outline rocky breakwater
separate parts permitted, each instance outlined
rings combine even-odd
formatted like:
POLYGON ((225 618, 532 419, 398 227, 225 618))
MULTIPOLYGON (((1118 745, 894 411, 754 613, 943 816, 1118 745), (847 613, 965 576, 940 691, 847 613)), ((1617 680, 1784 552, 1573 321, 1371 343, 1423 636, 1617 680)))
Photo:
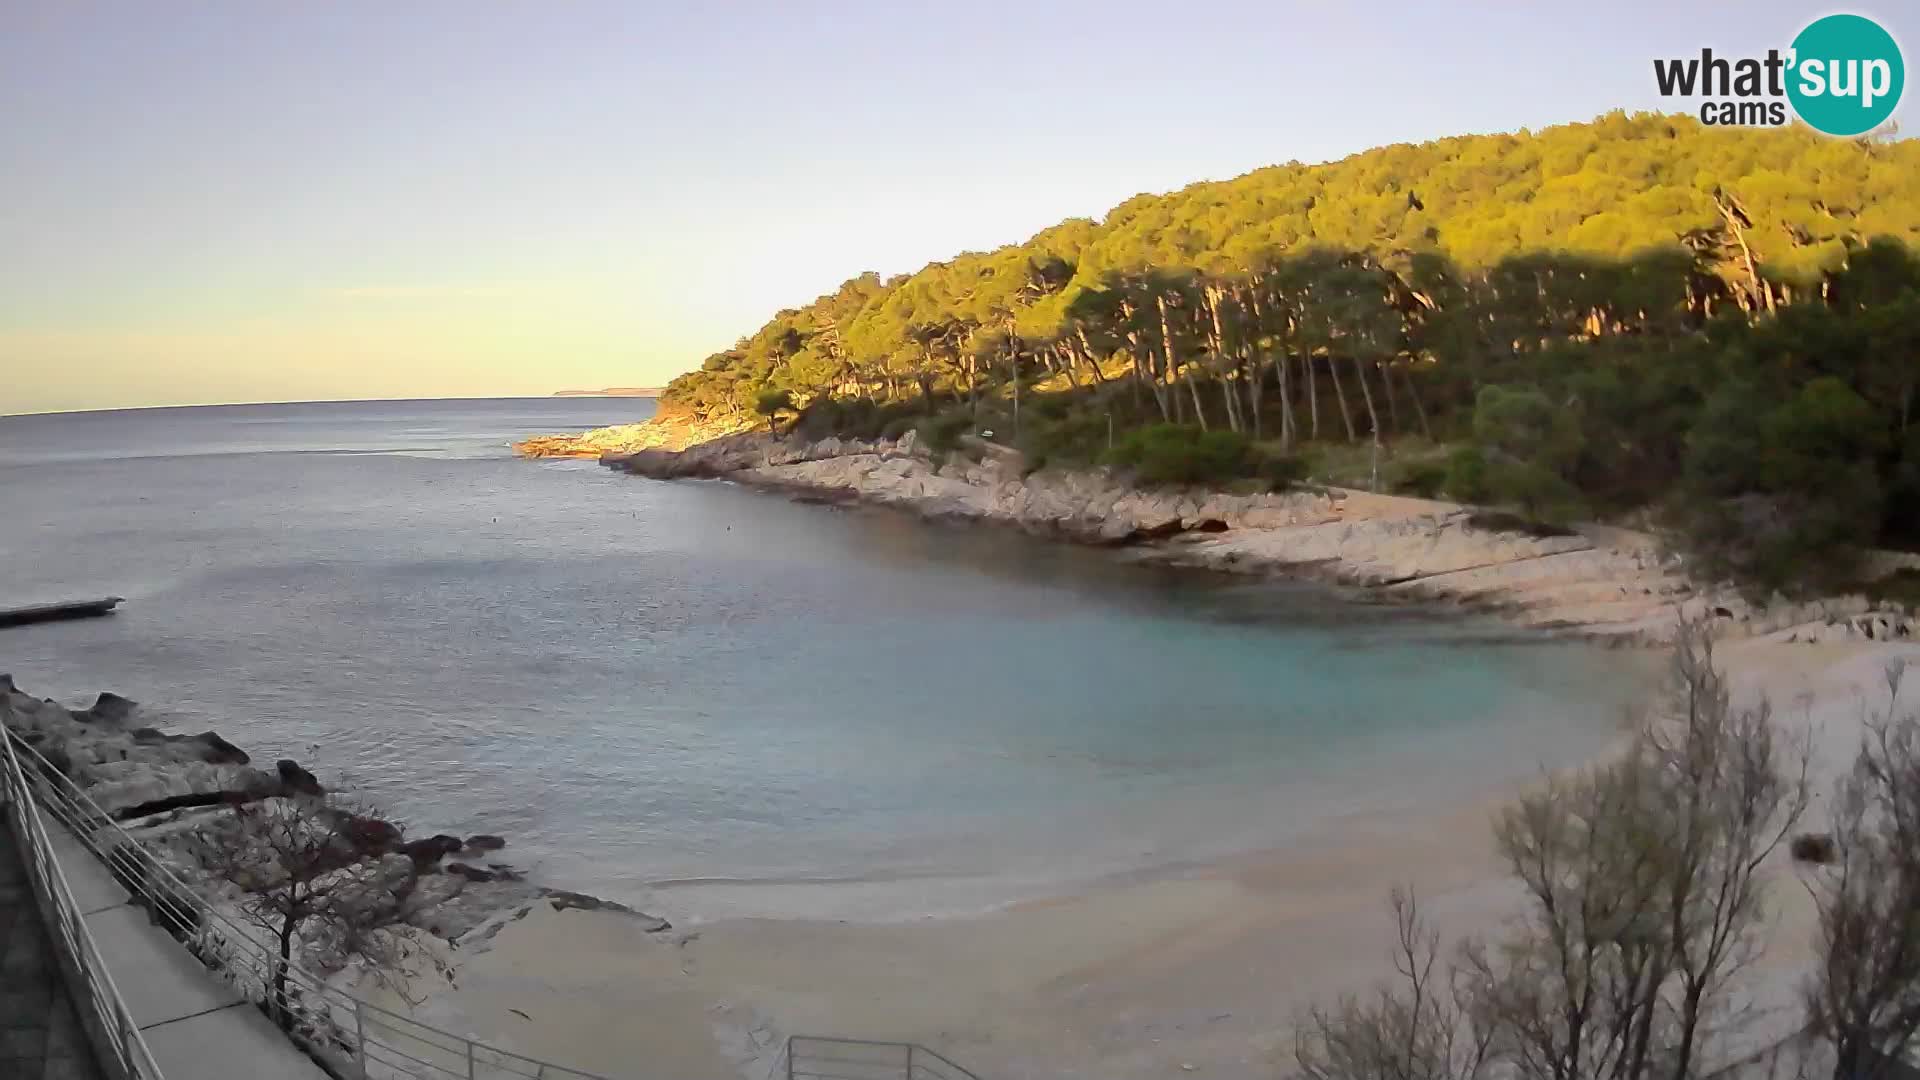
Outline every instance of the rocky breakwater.
MULTIPOLYGON (((375 931, 418 955, 450 957, 457 948, 483 947, 494 931, 539 904, 627 911, 649 931, 668 930, 668 923, 610 902, 534 883, 495 854, 507 841, 496 835, 409 837, 402 826, 373 813, 347 793, 343 797, 294 760, 279 760, 270 770, 255 766, 247 752, 215 733, 170 734, 145 723, 136 702, 104 692, 90 708, 75 710, 19 690, 10 676, 0 675, 0 723, 33 753, 20 752, 23 768, 56 773, 91 800, 123 833, 102 822, 90 832, 96 845, 112 850, 132 836, 213 908, 238 915, 253 908, 247 892, 272 889, 287 877, 265 849, 256 865, 234 865, 232 846, 216 842, 224 830, 232 831, 237 808, 274 808, 322 831, 324 875, 353 875, 386 891, 359 931, 375 931)), ((316 926, 297 943, 303 968, 331 977, 366 958, 342 954, 336 928, 316 926)), ((160 920, 210 960, 197 916, 160 920)), ((115 872, 159 883, 163 894, 176 888, 130 859, 114 857, 115 872)), ((226 973, 258 995, 233 964, 226 973)), ((250 920, 236 916, 233 924, 244 933, 250 920)))
MULTIPOLYGON (((1457 504, 1324 487, 1255 494, 1192 489, 1142 489, 1117 469, 1048 467, 1029 472, 1019 452, 971 439, 955 454, 935 456, 911 432, 899 440, 806 440, 745 432, 676 449, 648 448, 602 456, 608 467, 658 479, 716 478, 819 498, 894 506, 931 518, 987 521, 1080 543, 1131 547, 1140 558, 1223 571, 1305 576, 1353 587, 1382 600, 1442 601, 1494 611, 1519 624, 1615 640, 1658 642, 1670 633, 1677 615, 1713 620, 1731 637, 1837 625, 1872 608, 1858 596, 1805 604, 1752 604, 1731 591, 1700 587, 1647 534, 1602 526, 1540 531, 1507 516, 1457 504)), ((1912 621, 1883 613, 1871 625, 1887 622, 1895 633, 1912 621)))

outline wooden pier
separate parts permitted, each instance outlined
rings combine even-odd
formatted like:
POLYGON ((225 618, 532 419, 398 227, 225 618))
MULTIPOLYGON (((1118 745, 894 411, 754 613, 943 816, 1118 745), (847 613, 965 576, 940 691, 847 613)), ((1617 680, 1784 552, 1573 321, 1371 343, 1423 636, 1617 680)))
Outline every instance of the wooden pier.
POLYGON ((120 597, 108 597, 97 599, 46 604, 16 608, 0 609, 0 627, 10 627, 40 622, 106 616, 125 599, 120 597))

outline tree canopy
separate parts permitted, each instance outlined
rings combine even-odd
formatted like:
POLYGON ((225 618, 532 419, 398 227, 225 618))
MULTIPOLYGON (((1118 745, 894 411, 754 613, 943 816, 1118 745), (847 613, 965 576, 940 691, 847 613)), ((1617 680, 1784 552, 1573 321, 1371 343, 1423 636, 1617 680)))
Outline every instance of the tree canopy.
MULTIPOLYGON (((872 402, 860 416, 933 416, 955 406, 999 416, 1011 405, 1015 438, 1071 453, 1048 433, 1172 424, 1230 430, 1288 453, 1303 445, 1424 439, 1469 443, 1484 497, 1556 516, 1644 507, 1682 490, 1729 505, 1749 496, 1746 516, 1695 522, 1700 536, 1740 533, 1757 514, 1790 517, 1780 535, 1838 543, 1834 524, 1868 516, 1854 543, 1920 535, 1919 511, 1896 493, 1920 494, 1920 435, 1910 427, 1920 325, 1920 142, 1830 138, 1803 128, 1712 128, 1685 116, 1612 113, 1587 123, 1378 148, 1327 165, 1286 164, 1123 202, 1100 220, 1068 219, 1017 245, 964 254, 888 280, 865 273, 803 307, 788 310, 667 387, 667 409, 748 421, 771 393, 804 415, 815 403, 872 402), (1028 399, 1024 430, 1019 409, 1022 388, 1063 397, 1065 405, 1028 399), (1838 483, 1839 464, 1864 464, 1869 482, 1838 483)), ((1728 567, 1773 577, 1773 555, 1728 567)))
MULTIPOLYGON (((1347 310, 1316 312, 1322 332, 1366 323, 1368 298, 1439 304, 1475 284, 1497 293, 1518 289, 1572 255, 1576 266, 1641 260, 1569 290, 1564 318, 1609 320, 1685 303, 1779 304, 1847 265, 1849 255, 1875 236, 1920 241, 1920 144, 1834 140, 1803 129, 1713 128, 1683 116, 1613 114, 1588 123, 1379 148, 1325 165, 1286 164, 1121 203, 1102 220, 1072 219, 995 252, 969 252, 888 281, 865 273, 804 307, 780 311, 761 329, 670 384, 666 401, 701 411, 747 410, 768 386, 809 395, 840 388, 964 386, 1011 334, 1028 350, 1074 345, 1081 327, 1125 338, 1133 321, 1150 330, 1158 298, 1213 317, 1206 291, 1273 270, 1291 254, 1337 252, 1318 261, 1350 270, 1344 282, 1295 268, 1347 310), (1659 253, 1668 269, 1698 268, 1720 280, 1716 295, 1672 295, 1674 288, 1701 287, 1643 257, 1659 253), (1407 295, 1364 289, 1367 273, 1395 277, 1407 295)), ((1228 323, 1262 317, 1236 303, 1228 323)))

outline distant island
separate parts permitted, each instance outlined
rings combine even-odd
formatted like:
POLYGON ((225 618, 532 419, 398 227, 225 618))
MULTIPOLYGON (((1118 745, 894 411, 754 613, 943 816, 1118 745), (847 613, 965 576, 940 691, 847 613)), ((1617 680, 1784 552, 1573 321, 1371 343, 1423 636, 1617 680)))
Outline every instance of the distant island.
POLYGON ((578 397, 597 396, 620 397, 659 397, 665 388, 659 387, 611 387, 597 390, 564 390, 555 392, 552 396, 561 397, 578 397))

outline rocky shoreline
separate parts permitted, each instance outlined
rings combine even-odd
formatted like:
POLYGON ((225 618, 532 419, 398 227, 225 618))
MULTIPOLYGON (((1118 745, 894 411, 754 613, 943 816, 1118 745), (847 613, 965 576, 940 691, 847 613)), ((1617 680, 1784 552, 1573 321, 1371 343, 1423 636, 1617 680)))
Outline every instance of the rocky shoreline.
MULTIPOLYGON (((263 804, 276 800, 323 799, 331 794, 318 778, 291 758, 279 760, 270 771, 255 766, 247 753, 215 732, 170 734, 143 723, 139 704, 110 692, 101 693, 91 707, 77 711, 20 690, 9 675, 0 675, 0 725, 39 756, 21 754, 24 769, 53 769, 79 789, 125 832, 138 840, 214 908, 235 901, 238 890, 205 867, 197 842, 237 805, 263 804)), ((610 901, 539 884, 495 854, 509 843, 498 835, 408 837, 402 827, 355 806, 350 825, 339 830, 353 850, 340 852, 342 869, 372 864, 381 878, 406 882, 411 895, 400 932, 455 949, 481 947, 506 923, 526 916, 535 905, 626 912, 648 933, 670 929, 669 923, 610 901)), ((308 956, 308 969, 331 975, 324 957, 308 956)))
MULTIPOLYGON (((897 508, 930 519, 988 522, 1076 543, 1125 548, 1142 560, 1234 573, 1303 577, 1353 588, 1365 599, 1438 603, 1496 614, 1519 626, 1616 643, 1653 644, 1666 640, 1678 616, 1713 620, 1724 637, 1779 635, 1782 641, 1920 638, 1920 620, 1855 596, 1755 605, 1732 590, 1702 587, 1647 534, 1595 524, 1549 533, 1483 510, 1451 503, 1327 487, 1261 494, 1135 488, 1114 470, 1047 467, 1029 472, 1017 450, 967 439, 959 452, 937 456, 911 432, 897 440, 804 439, 738 431, 704 439, 684 425, 667 420, 556 438, 581 457, 593 446, 606 467, 656 479, 716 478, 816 501, 850 501, 897 508)), ((552 440, 530 440, 521 451, 537 456, 552 440)))
POLYGON ((664 416, 643 421, 600 428, 578 433, 536 436, 511 444, 514 453, 529 457, 553 457, 597 459, 610 454, 624 454, 646 449, 680 450, 743 431, 743 424, 729 422, 707 423, 676 416, 664 416))

